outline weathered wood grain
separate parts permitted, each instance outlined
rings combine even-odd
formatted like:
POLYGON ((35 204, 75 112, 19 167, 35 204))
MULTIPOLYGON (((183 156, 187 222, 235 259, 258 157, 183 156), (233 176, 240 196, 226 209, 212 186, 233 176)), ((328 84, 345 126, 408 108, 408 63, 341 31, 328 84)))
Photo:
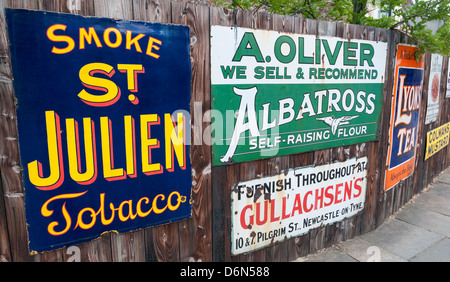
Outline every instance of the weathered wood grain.
POLYGON ((200 105, 201 112, 195 113, 191 110, 191 151, 193 185, 192 186, 192 218, 183 223, 179 224, 183 226, 183 233, 180 239, 180 250, 184 250, 180 257, 182 261, 192 260, 197 261, 210 261, 212 258, 212 230, 211 181, 211 147, 205 143, 203 131, 210 125, 210 118, 209 114, 210 106, 210 76, 209 43, 210 39, 209 32, 209 6, 203 5, 195 5, 190 3, 172 2, 172 22, 175 24, 181 24, 189 26, 190 30, 191 44, 191 67, 192 71, 191 88, 191 109, 196 105, 200 105))
POLYGON ((413 43, 410 38, 394 31, 362 26, 311 20, 298 17, 224 9, 182 1, 152 0, 9 0, 0 2, 0 236, 0 261, 67 261, 73 257, 69 247, 32 256, 28 254, 28 248, 20 157, 19 156, 16 109, 4 7, 51 11, 112 18, 186 25, 190 27, 192 80, 191 91, 191 134, 192 188, 192 218, 178 222, 121 234, 113 233, 102 234, 98 239, 76 245, 80 252, 80 261, 288 261, 374 229, 382 223, 417 193, 421 191, 444 169, 450 165, 450 149, 446 147, 427 161, 423 160, 427 131, 450 121, 450 99, 445 98, 449 57, 444 57, 441 80, 440 97, 440 111, 437 121, 429 125, 423 125, 426 113, 430 54, 426 54, 421 106, 420 110, 415 174, 388 191, 383 190, 389 134, 389 129, 396 49, 398 43, 413 43), (379 140, 365 143, 218 167, 211 167, 211 145, 210 25, 235 26, 276 31, 339 37, 347 39, 364 39, 388 42, 388 48, 383 95, 383 108, 379 131, 379 140), (231 190, 233 185, 239 182, 277 174, 286 169, 304 166, 318 165, 368 156, 368 170, 365 209, 357 215, 336 224, 312 230, 308 233, 267 247, 251 253, 235 256, 231 255, 231 190))

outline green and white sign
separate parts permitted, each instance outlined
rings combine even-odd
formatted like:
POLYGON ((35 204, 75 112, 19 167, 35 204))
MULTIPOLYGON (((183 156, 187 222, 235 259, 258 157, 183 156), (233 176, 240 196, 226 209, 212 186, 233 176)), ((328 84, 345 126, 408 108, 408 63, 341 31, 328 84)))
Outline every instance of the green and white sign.
POLYGON ((221 165, 304 152, 376 140, 382 107, 387 43, 364 40, 350 40, 333 37, 284 33, 275 31, 259 30, 235 27, 211 26, 211 33, 212 135, 213 157, 213 165, 221 165))

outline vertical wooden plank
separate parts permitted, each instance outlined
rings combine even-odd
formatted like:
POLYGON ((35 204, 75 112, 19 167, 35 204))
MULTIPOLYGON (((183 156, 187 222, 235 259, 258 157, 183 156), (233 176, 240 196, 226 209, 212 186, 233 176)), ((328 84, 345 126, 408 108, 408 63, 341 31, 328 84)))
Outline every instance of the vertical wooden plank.
MULTIPOLYGON (((328 225, 322 229, 326 230, 325 231, 323 247, 328 247, 344 239, 346 234, 353 234, 354 226, 353 224, 355 216, 354 218, 342 220, 344 221, 328 225)), ((350 152, 354 152, 356 144, 349 146, 345 146, 334 148, 328 150, 329 155, 329 159, 328 163, 332 163, 337 161, 341 162, 347 160, 350 156, 350 152)), ((324 24, 321 22, 319 22, 318 31, 319 35, 335 36, 340 37, 347 39, 347 35, 342 33, 343 30, 337 26, 337 23, 332 23, 324 24)))
MULTIPOLYGON (((224 261, 231 261, 231 247, 228 242, 230 237, 231 226, 230 218, 228 215, 231 204, 228 200, 228 176, 227 178, 228 167, 224 166, 220 166, 218 167, 212 167, 212 198, 213 208, 212 229, 213 261, 223 262, 224 261)), ((214 7, 210 7, 210 26, 216 25, 231 26, 236 20, 236 14, 231 10, 214 7)))
MULTIPOLYGON (((347 233, 347 236, 344 236, 344 240, 348 239, 365 232, 369 228, 371 230, 369 226, 374 226, 374 211, 375 211, 377 195, 380 189, 379 184, 379 146, 380 142, 376 141, 373 141, 356 145, 356 155, 350 157, 358 157, 367 156, 368 160, 367 169, 367 181, 365 202, 363 211, 358 214, 354 219, 350 219, 350 224, 354 226, 351 234, 347 233)), ((387 40, 387 33, 385 37, 380 37, 380 31, 382 30, 370 27, 364 27, 362 31, 356 31, 361 34, 361 39, 365 39, 370 40, 386 42, 387 40)), ((387 90, 385 86, 382 93, 384 97, 387 90)), ((381 114, 380 123, 383 123, 383 114, 381 114)), ((386 77, 387 64, 383 78, 386 77)), ((387 52, 387 57, 389 57, 389 52, 387 52)))
POLYGON ((5 118, 6 116, 2 114, 7 112, 13 107, 9 105, 12 101, 11 96, 12 91, 11 87, 12 85, 10 71, 8 44, 5 15, 5 2, 1 0, 0 5, 0 115, 0 192, 0 262, 5 262, 12 261, 12 256, 10 248, 10 240, 8 232, 6 212, 5 201, 5 192, 7 192, 3 187, 3 174, 2 170, 5 164, 4 160, 6 156, 4 151, 6 146, 4 146, 7 141, 8 133, 7 123, 5 118))
POLYGON ((5 194, 5 200, 6 218, 8 227, 8 231, 10 240, 10 248, 13 262, 21 262, 32 261, 36 258, 28 255, 27 233, 25 220, 24 197, 24 193, 12 193, 10 194, 5 194))
POLYGON ((93 15, 94 9, 94 4, 92 1, 70 0, 38 0, 38 10, 45 10, 59 12, 75 14, 86 15, 93 15))
MULTIPOLYGON (((274 244, 266 248, 266 261, 277 262, 282 262, 287 260, 289 256, 288 249, 289 244, 287 240, 274 244)), ((288 170, 290 162, 289 161, 289 156, 281 156, 279 157, 272 158, 268 160, 268 175, 272 175, 279 174, 284 170, 288 170)))
MULTIPOLYGON (((307 234, 293 238, 288 241, 288 248, 289 250, 288 259, 292 260, 298 257, 304 256, 309 253, 309 246, 310 236, 308 232, 307 234)), ((299 154, 289 156, 289 166, 292 168, 313 165, 314 159, 314 152, 309 152, 305 153, 299 154)), ((301 33, 305 34, 308 32, 306 23, 306 19, 298 17, 294 17, 294 33, 301 33)))
POLYGON ((133 19, 133 14, 132 3, 131 1, 113 0, 94 0, 94 6, 95 16, 112 18, 117 19, 126 19, 130 20, 133 19))
MULTIPOLYGON (((60 0, 52 0, 48 1, 39 2, 39 9, 48 11, 78 14, 85 16, 90 16, 94 15, 94 5, 93 1, 82 1, 60 0)), ((109 234, 104 234, 100 239, 77 245, 80 251, 80 261, 111 261, 110 237, 109 234)), ((67 261, 71 256, 72 253, 67 251, 70 246, 61 249, 46 253, 46 257, 45 261, 51 261, 52 259, 49 254, 53 253, 56 258, 61 257, 62 261, 67 261)))
POLYGON ((164 0, 132 0, 133 10, 133 17, 135 20, 139 20, 152 22, 169 23, 171 22, 171 2, 164 0))
POLYGON ((206 120, 210 121, 210 49, 210 32, 209 7, 205 5, 195 5, 190 3, 172 2, 172 22, 176 24, 188 25, 190 29, 191 41, 191 67, 192 71, 191 102, 191 109, 199 109, 202 111, 195 113, 191 112, 192 139, 191 150, 191 159, 196 161, 192 163, 193 186, 192 189, 192 218, 187 221, 186 228, 180 229, 183 231, 180 235, 180 260, 185 261, 210 261, 212 258, 212 239, 211 174, 211 147, 204 142, 204 130, 208 127, 210 122, 202 122, 206 120))
MULTIPOLYGON (((143 230, 145 241, 145 261, 180 261, 179 234, 178 223, 172 223, 154 227, 143 230)), ((132 0, 133 14, 133 19, 145 21, 165 23, 171 23, 172 12, 171 9, 171 2, 167 1, 152 0, 140 1, 132 0)))
MULTIPOLYGON (((111 261, 111 242, 109 234, 104 234, 99 239, 77 245, 80 251, 80 261, 85 262, 89 261, 90 262, 111 261)), ((39 9, 44 10, 67 13, 78 14, 85 16, 90 16, 94 15, 94 1, 82 1, 60 0, 52 0, 50 1, 45 1, 39 5, 39 9)), ((69 246, 62 249, 62 260, 66 261, 71 258, 72 253, 67 249, 71 247, 69 246)), ((58 256, 60 255, 58 250, 56 250, 57 254, 58 256)))
POLYGON ((378 41, 387 42, 387 52, 385 72, 383 75, 385 85, 382 93, 383 97, 383 111, 382 109, 378 132, 379 136, 379 140, 374 142, 370 142, 368 148, 368 156, 369 160, 368 169, 366 197, 363 224, 360 232, 364 233, 373 230, 376 226, 377 212, 377 208, 381 200, 379 195, 383 193, 383 185, 381 185, 381 180, 384 173, 384 168, 382 156, 382 146, 385 144, 384 139, 388 138, 384 129, 383 125, 387 124, 390 117, 389 107, 385 104, 391 99, 391 90, 388 77, 391 72, 393 60, 392 46, 393 42, 389 40, 390 31, 382 29, 376 29, 374 36, 374 39, 378 41))
MULTIPOLYGON (((145 249, 147 261, 179 261, 179 249, 178 224, 167 224, 165 225, 144 229, 145 243, 146 247, 145 249)), ((133 9, 133 19, 153 22, 170 23, 171 19, 171 3, 166 1, 150 0, 145 1, 132 1, 133 9)))
POLYGON ((145 239, 144 238, 144 233, 141 229, 140 231, 134 231, 120 234, 114 233, 111 234, 111 242, 112 260, 115 262, 141 262, 145 261, 145 254, 143 249, 145 239))
MULTIPOLYGON (((278 262, 287 261, 289 257, 289 250, 290 242, 286 240, 268 247, 266 251, 266 260, 271 261, 278 262)), ((295 18, 291 16, 277 15, 273 14, 272 17, 272 25, 271 29, 276 31, 289 32, 293 33, 295 30, 295 18)), ((289 156, 281 156, 269 159, 268 160, 268 175, 273 175, 281 173, 281 172, 290 168, 290 160, 289 156)))
POLYGON ((221 200, 224 202, 224 212, 223 216, 227 227, 225 235, 222 239, 224 242, 223 244, 225 256, 225 261, 231 261, 235 262, 244 261, 265 261, 265 251, 258 251, 247 254, 235 256, 231 254, 232 227, 231 218, 231 204, 232 206, 231 197, 231 191, 235 190, 235 188, 238 182, 243 181, 249 180, 256 177, 256 171, 258 170, 255 165, 257 164, 253 162, 250 166, 253 166, 252 173, 245 171, 244 168, 247 167, 247 164, 236 164, 230 165, 226 167, 226 177, 227 181, 225 185, 221 187, 223 196, 221 200))
MULTIPOLYGON (((11 66, 10 65, 10 59, 8 44, 8 38, 6 26, 5 13, 5 7, 11 7, 7 5, 6 1, 0 1, 0 58, 0 75, 2 83, 9 82, 11 66)), ((1 90, 0 95, 4 92, 1 90)), ((7 91, 3 93, 8 93, 7 91)), ((0 106, 1 107, 3 103, 0 106)))
POLYGON ((0 160, 1 186, 5 212, 12 261, 61 261, 62 255, 60 251, 51 252, 44 255, 30 256, 28 253, 28 245, 25 215, 24 198, 18 142, 15 101, 13 88, 10 58, 5 19, 4 8, 12 8, 37 9, 43 4, 39 1, 3 1, 0 14, 1 20, 1 37, 0 44, 1 64, 0 83, 2 91, 0 91, 0 106, 1 110, 0 123, 0 160))
MULTIPOLYGON (((94 240, 76 245, 79 250, 80 262, 112 262, 111 249, 111 237, 109 233, 106 233, 94 240)), ((71 246, 63 249, 63 261, 67 262, 74 260, 73 256, 76 255, 77 249, 73 250, 71 246)))
MULTIPOLYGON (((309 252, 309 243, 310 237, 308 232, 307 234, 290 239, 288 244, 289 254, 288 259, 291 260, 295 259, 298 257, 306 256, 309 252)), ((312 165, 314 160, 314 156, 313 152, 308 152, 306 153, 291 155, 289 158, 290 168, 294 168, 312 165)), ((300 22, 298 17, 295 22, 300 22)), ((296 27, 300 27, 300 24, 296 25, 296 27)))
POLYGON ((221 262, 229 260, 231 255, 230 252, 230 248, 226 248, 226 238, 228 238, 230 227, 231 229, 229 218, 225 216, 228 209, 229 209, 228 202, 224 199, 227 199, 223 192, 225 189, 221 188, 227 186, 227 167, 223 166, 212 168, 212 191, 213 189, 212 197, 213 207, 212 228, 213 226, 212 235, 212 245, 213 249, 212 260, 216 262, 221 262))
MULTIPOLYGON (((253 179, 257 177, 265 177, 276 174, 276 171, 274 171, 274 168, 269 165, 269 158, 264 160, 259 160, 255 161, 256 168, 255 171, 256 177, 247 173, 245 174, 241 174, 239 181, 243 181, 253 179)), ((259 12, 257 13, 253 13, 252 20, 250 28, 256 29, 269 30, 273 29, 273 15, 269 13, 263 12, 259 12)), ((268 249, 270 248, 265 248, 252 253, 251 256, 248 256, 247 259, 251 259, 253 261, 264 261, 271 260, 272 253, 268 249)), ((238 257, 240 257, 241 261, 245 261, 242 255, 238 257)))
MULTIPOLYGON (((256 162, 237 164, 212 168, 212 172, 213 184, 212 183, 213 199, 213 255, 214 261, 261 261, 265 260, 265 251, 258 251, 238 256, 231 256, 231 196, 232 186, 239 182, 255 178, 261 174, 256 162)), ((247 11, 233 10, 211 7, 210 10, 210 25, 251 27, 254 19, 251 13, 247 11)), ((230 122, 224 120, 225 123, 230 122)))
MULTIPOLYGON (((36 261, 41 261, 52 262, 63 261, 63 251, 62 249, 59 249, 48 252, 46 252, 37 256, 35 256, 36 261)), ((38 2, 38 9, 41 10, 46 10, 56 12, 62 11, 61 10, 64 1, 52 0, 54 1, 49 1, 44 3, 40 2, 38 2)))
MULTIPOLYGON (((145 242, 143 229, 138 231, 125 233, 124 234, 110 233, 111 247, 111 257, 112 261, 145 261, 145 249, 141 247, 145 242)), ((117 19, 124 19, 133 20, 133 9, 131 1, 125 1, 115 0, 111 1, 101 0, 95 0, 93 3, 94 15, 100 17, 107 17, 117 19)))
POLYGON ((294 33, 295 31, 295 24, 296 22, 295 17, 291 16, 282 15, 278 15, 274 14, 272 18, 273 26, 273 30, 279 31, 282 32, 287 32, 294 33))
MULTIPOLYGON (((445 112, 445 100, 447 81, 447 71, 446 73, 448 63, 446 57, 443 57, 441 70, 440 85, 439 92, 440 90, 439 101, 439 113, 437 119, 437 123, 434 128, 438 127, 444 124, 448 116, 448 112, 445 112)), ((445 160, 444 156, 446 153, 446 146, 433 156, 435 159, 436 165, 433 177, 435 177, 439 175, 441 171, 445 168, 445 160)))
POLYGON ((147 240, 150 238, 147 233, 151 232, 152 242, 147 242, 147 244, 151 244, 154 249, 154 261, 165 262, 175 262, 180 261, 179 238, 178 228, 178 224, 167 224, 146 230, 146 236, 147 240))
POLYGON ((0 85, 0 107, 1 111, 0 120, 0 165, 2 197, 1 200, 4 207, 8 237, 10 254, 8 256, 14 261, 23 261, 32 260, 27 253, 27 235, 25 227, 25 216, 21 175, 20 161, 18 148, 16 116, 16 112, 14 100, 14 92, 12 84, 12 78, 9 47, 4 8, 35 8, 35 5, 27 5, 23 3, 15 3, 12 1, 2 2, 2 10, 0 11, 1 23, 1 35, 0 46, 1 62, 0 85))
POLYGON ((2 187, 2 183, 0 180, 0 262, 10 262, 12 261, 12 257, 10 247, 10 240, 8 232, 7 223, 5 204, 3 191, 2 187))
MULTIPOLYGON (((309 231, 310 240, 309 250, 310 253, 316 252, 324 247, 324 242, 326 230, 325 228, 319 227, 320 228, 313 229, 309 231)), ((324 149, 322 150, 318 150, 313 152, 314 158, 314 166, 316 166, 324 164, 329 163, 330 159, 330 149, 324 149)), ((319 29, 319 22, 312 20, 306 20, 304 30, 306 34, 314 34, 318 35, 319 29)), ((321 28, 320 30, 325 32, 325 29, 321 23, 321 28)))
POLYGON ((388 40, 388 54, 390 54, 387 60, 387 64, 385 76, 385 86, 382 115, 381 132, 379 144, 380 149, 379 153, 380 163, 379 165, 380 169, 379 179, 380 186, 379 191, 381 191, 378 196, 379 204, 377 207, 376 215, 377 215, 376 227, 382 224, 386 218, 392 214, 392 210, 393 190, 394 188, 384 192, 384 182, 386 167, 386 158, 389 140, 390 112, 391 111, 393 82, 394 78, 392 75, 394 73, 395 63, 394 57, 395 59, 397 48, 397 44, 399 41, 399 34, 394 31, 389 31, 388 40))
MULTIPOLYGON (((422 146, 423 151, 426 145, 426 133, 431 129, 430 125, 425 125, 424 123, 426 115, 427 110, 428 94, 428 90, 430 70, 430 65, 431 55, 432 54, 428 53, 423 55, 424 57, 424 73, 423 82, 421 106, 421 110, 419 120, 423 121, 421 125, 423 129, 422 140, 421 139, 422 146)), ((422 157, 423 163, 421 173, 422 178, 421 187, 427 187, 429 180, 429 173, 430 161, 428 160, 424 161, 422 157)))
MULTIPOLYGON (((424 131, 424 125, 423 121, 425 120, 426 108, 426 102, 424 101, 423 88, 424 81, 425 77, 423 77, 422 85, 422 89, 419 114, 419 123, 417 131, 416 155, 415 167, 415 171, 411 181, 412 181, 412 196, 419 192, 423 189, 422 183, 423 171, 423 165, 424 161, 423 160, 424 156, 423 154, 425 148, 423 142, 423 134, 427 134, 424 131)), ((424 72, 425 74, 425 69, 424 72)))
MULTIPOLYGON (((380 203, 379 198, 380 193, 382 193, 383 187, 380 185, 382 172, 381 171, 385 167, 381 165, 383 161, 381 157, 383 138, 388 138, 381 133, 383 126, 390 117, 390 115, 386 109, 384 109, 389 107, 384 106, 381 115, 379 127, 378 131, 379 135, 379 140, 377 141, 369 142, 367 150, 368 160, 367 187, 366 191, 365 208, 363 212, 363 216, 360 229, 361 233, 365 233, 375 229, 377 214, 377 205, 380 203)), ((373 40, 387 42, 387 52, 385 72, 383 75, 385 85, 382 94, 384 98, 383 101, 383 106, 390 96, 391 89, 388 81, 388 77, 391 71, 393 61, 392 56, 395 56, 391 53, 392 49, 391 46, 392 42, 388 42, 389 33, 388 30, 377 28, 371 38, 373 40)))
MULTIPOLYGON (((411 180, 412 177, 408 177, 400 182, 397 188, 394 192, 394 201, 393 212, 395 212, 400 209, 402 205, 406 203, 410 194, 410 189, 409 189, 412 183, 411 180)), ((405 34, 401 34, 400 37, 400 42, 404 44, 409 44, 409 38, 405 34)))
MULTIPOLYGON (((449 106, 449 99, 444 97, 449 90, 450 92, 450 89, 447 89, 448 82, 447 82, 449 70, 448 66, 449 64, 450 57, 446 56, 443 60, 443 71, 442 69, 443 74, 442 78, 444 90, 442 94, 444 98, 441 114, 441 118, 442 124, 444 124, 450 121, 450 115, 448 114, 450 109, 449 106)), ((448 162, 449 160, 447 156, 449 149, 447 145, 442 151, 443 151, 441 158, 442 162, 442 170, 444 170, 448 167, 449 163, 448 162)))

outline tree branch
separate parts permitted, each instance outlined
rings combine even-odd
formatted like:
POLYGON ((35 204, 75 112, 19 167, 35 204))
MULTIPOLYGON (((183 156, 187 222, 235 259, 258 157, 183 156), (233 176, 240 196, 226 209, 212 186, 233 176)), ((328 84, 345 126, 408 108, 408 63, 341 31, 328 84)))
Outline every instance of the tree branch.
POLYGON ((445 0, 441 0, 431 5, 423 11, 419 13, 409 16, 411 17, 406 18, 401 21, 398 22, 390 27, 390 29, 394 29, 398 26, 408 21, 413 18, 418 17, 424 14, 444 1, 445 0))

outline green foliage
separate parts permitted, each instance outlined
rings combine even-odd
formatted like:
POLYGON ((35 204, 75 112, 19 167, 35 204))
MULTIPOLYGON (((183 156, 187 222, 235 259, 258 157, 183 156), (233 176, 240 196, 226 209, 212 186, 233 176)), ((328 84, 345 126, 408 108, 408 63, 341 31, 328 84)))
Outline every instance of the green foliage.
POLYGON ((257 11, 263 9, 273 13, 285 15, 299 15, 303 17, 321 20, 334 21, 379 27, 389 29, 396 29, 401 31, 413 38, 421 50, 419 55, 428 51, 432 53, 439 53, 442 55, 450 55, 450 0, 415 0, 413 4, 406 5, 407 0, 299 0, 213 0, 212 3, 218 6, 234 9, 240 9, 253 11, 257 11), (372 18, 368 14, 368 6, 379 8, 382 15, 379 19, 372 18), (434 21, 443 21, 443 25, 438 28, 436 32, 432 31, 427 24, 434 21))
POLYGON ((270 12, 283 15, 291 15, 298 14, 306 18, 310 18, 317 19, 321 16, 320 11, 329 4, 322 0, 252 0, 216 0, 212 2, 218 6, 220 6, 232 9, 237 9, 257 11, 261 9, 264 9, 270 12))

